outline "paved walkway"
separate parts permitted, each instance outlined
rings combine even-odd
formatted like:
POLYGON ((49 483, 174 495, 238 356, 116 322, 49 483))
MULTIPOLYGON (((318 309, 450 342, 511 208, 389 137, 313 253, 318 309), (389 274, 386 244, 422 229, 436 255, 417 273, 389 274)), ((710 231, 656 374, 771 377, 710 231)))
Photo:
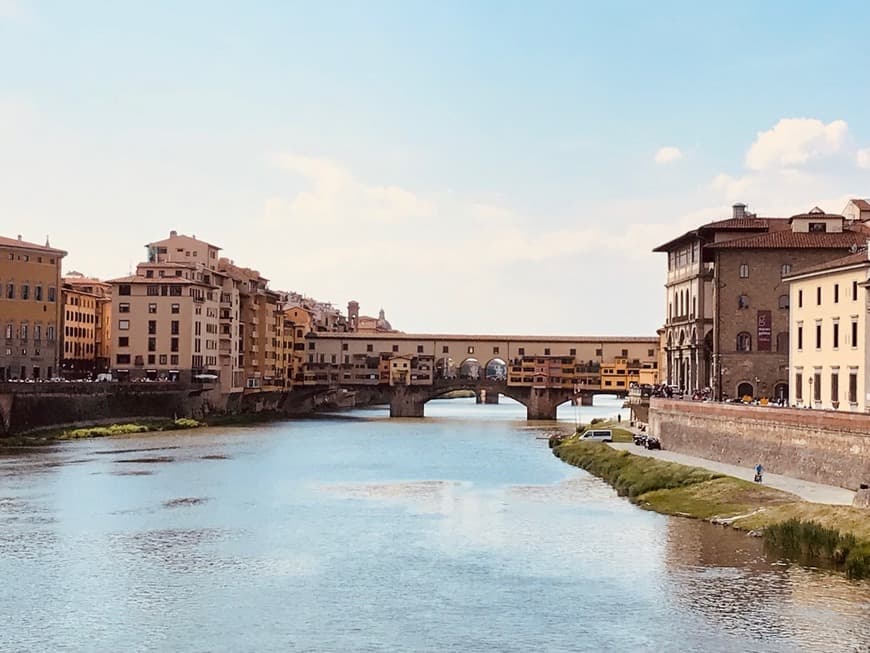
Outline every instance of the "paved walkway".
MULTIPOLYGON (((856 492, 842 488, 820 484, 766 472, 764 472, 764 485, 792 493, 807 501, 819 503, 851 505, 856 492)), ((676 463, 700 467, 750 481, 754 479, 754 468, 731 465, 693 456, 665 450, 651 450, 629 443, 612 443, 612 447, 628 451, 635 454, 653 457, 676 463)))

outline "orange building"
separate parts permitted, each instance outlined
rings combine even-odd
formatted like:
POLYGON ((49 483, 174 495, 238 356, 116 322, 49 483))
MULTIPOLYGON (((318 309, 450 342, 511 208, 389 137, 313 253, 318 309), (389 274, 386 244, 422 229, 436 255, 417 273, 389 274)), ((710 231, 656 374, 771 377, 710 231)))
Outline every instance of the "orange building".
POLYGON ((69 378, 83 378, 107 371, 109 367, 109 347, 111 335, 111 285, 96 279, 86 277, 76 272, 72 272, 63 278, 62 344, 61 371, 63 376, 69 378))
POLYGON ((62 320, 60 296, 62 259, 67 252, 49 247, 47 240, 45 246, 25 241, 19 235, 17 239, 0 236, 0 327, 0 380, 17 379, 45 379, 54 377, 59 367, 60 354, 58 332, 62 320))

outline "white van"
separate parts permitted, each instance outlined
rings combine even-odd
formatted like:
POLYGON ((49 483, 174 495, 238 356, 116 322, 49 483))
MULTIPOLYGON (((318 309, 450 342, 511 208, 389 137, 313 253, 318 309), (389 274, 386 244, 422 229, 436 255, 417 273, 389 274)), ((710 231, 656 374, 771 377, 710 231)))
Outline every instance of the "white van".
POLYGON ((584 432, 580 439, 585 439, 606 442, 612 442, 612 431, 608 429, 607 430, 601 429, 591 429, 584 432))

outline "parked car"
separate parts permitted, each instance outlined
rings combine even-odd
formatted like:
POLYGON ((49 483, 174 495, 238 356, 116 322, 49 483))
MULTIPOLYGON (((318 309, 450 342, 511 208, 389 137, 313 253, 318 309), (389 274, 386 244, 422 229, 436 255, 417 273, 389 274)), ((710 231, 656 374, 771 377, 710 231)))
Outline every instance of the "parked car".
POLYGON ((592 440, 604 442, 613 442, 612 431, 608 429, 588 429, 580 438, 584 440, 592 440))

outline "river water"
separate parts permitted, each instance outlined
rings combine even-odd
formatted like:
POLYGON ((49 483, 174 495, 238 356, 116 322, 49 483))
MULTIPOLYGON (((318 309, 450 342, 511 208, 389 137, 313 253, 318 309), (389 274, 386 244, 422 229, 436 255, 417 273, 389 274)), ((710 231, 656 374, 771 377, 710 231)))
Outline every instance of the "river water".
MULTIPOLYGON (((523 407, 504 399, 498 407, 459 400, 429 402, 425 420, 390 420, 382 409, 361 410, 339 416, 264 425, 72 442, 39 452, 0 454, 0 650, 5 651, 692 651, 870 651, 870 584, 849 582, 839 575, 781 562, 764 554, 759 541, 723 528, 642 511, 620 498, 604 483, 553 458, 543 438, 556 427, 525 424, 523 407)), ((596 407, 582 407, 582 419, 616 413, 619 403, 605 398, 596 407)), ((561 411, 562 428, 571 428, 575 408, 561 411)))

